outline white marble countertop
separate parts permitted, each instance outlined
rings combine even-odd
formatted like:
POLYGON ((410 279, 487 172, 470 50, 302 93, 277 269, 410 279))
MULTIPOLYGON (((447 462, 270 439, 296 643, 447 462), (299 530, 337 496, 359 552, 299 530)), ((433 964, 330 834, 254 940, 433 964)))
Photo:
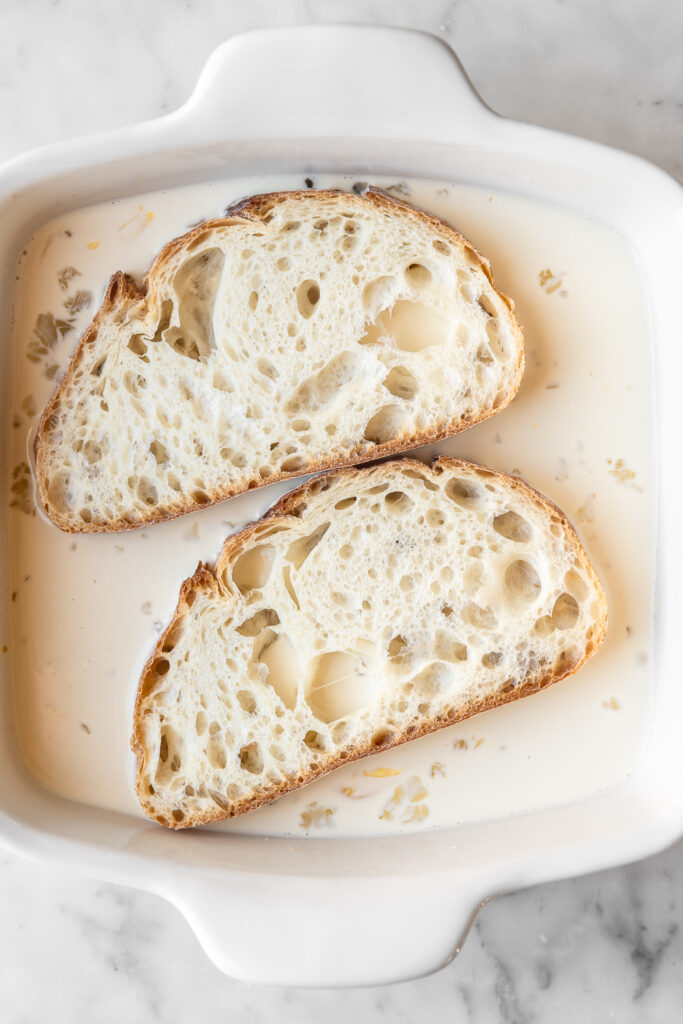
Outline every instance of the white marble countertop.
MULTIPOLYGON (((656 1024, 678 1020, 683 996, 683 843, 643 863, 568 882, 551 884, 491 902, 479 916, 459 958, 433 977, 397 986, 339 992, 253 988, 224 977, 209 963, 181 915, 160 898, 84 879, 0 853, 0 1019, 8 1024, 48 1019, 54 1024, 76 1020, 145 1022, 217 1019, 262 1022, 365 1021, 447 1021, 451 1024, 563 1024, 570 1021, 656 1024)), ((350 21, 410 25, 439 33, 452 43, 483 98, 502 114, 596 139, 641 154, 683 181, 683 75, 680 57, 683 9, 675 0, 624 0, 619 5, 578 0, 450 0, 134 0, 34 0, 21 4, 0 2, 0 160, 45 142, 148 118, 175 108, 187 96, 208 54, 222 39, 248 28, 305 21, 350 21)))

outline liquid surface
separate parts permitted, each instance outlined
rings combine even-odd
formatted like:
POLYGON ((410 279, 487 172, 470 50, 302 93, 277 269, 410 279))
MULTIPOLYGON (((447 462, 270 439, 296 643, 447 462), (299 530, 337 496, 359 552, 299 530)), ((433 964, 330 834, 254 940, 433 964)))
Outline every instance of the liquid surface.
MULTIPOLYGON (((634 259, 620 236, 593 222, 513 196, 444 183, 376 178, 372 180, 452 223, 491 261, 497 287, 513 297, 526 340, 527 369, 520 393, 508 409, 450 441, 422 450, 418 455, 453 454, 518 474, 561 506, 573 521, 607 590, 610 626, 604 648, 577 675, 540 694, 341 769, 270 806, 216 828, 234 832, 328 836, 382 834, 429 829, 499 817, 587 798, 626 780, 638 760, 647 727, 651 679, 651 603, 654 537, 651 371, 643 286, 634 259)), ((199 220, 221 215, 227 204, 249 193, 304 187, 303 179, 290 174, 279 178, 234 179, 142 195, 76 211, 46 224, 27 244, 17 275, 13 336, 13 402, 4 423, 14 469, 8 501, 13 631, 11 646, 18 736, 29 769, 46 788, 76 801, 141 816, 132 785, 134 767, 128 744, 137 677, 174 610, 181 581, 202 561, 213 562, 226 535, 263 513, 289 486, 273 485, 169 523, 127 533, 97 536, 66 536, 36 512, 28 454, 40 413, 98 305, 110 275, 119 268, 141 278, 161 246, 199 220)), ((314 186, 351 188, 353 177, 322 175, 314 186)))

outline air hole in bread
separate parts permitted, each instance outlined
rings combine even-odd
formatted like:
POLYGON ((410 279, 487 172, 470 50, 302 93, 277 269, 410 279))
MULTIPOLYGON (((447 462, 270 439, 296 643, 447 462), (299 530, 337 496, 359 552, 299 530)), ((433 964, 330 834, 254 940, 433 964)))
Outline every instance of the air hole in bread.
POLYGON ((133 334, 128 342, 128 349, 134 354, 138 356, 142 356, 146 354, 147 350, 147 346, 141 334, 133 334))
POLYGON ((300 606, 297 594, 291 578, 291 565, 285 565, 282 569, 283 582, 286 590, 297 609, 300 610, 300 606))
POLYGON ((101 445, 97 441, 87 440, 83 446, 83 453, 88 463, 92 466, 101 459, 102 455, 101 445))
POLYGON ((418 383, 414 375, 406 368, 402 366, 394 366, 382 382, 383 386, 393 395, 398 398, 408 401, 414 398, 418 390, 418 383))
POLYGON ((270 360, 263 358, 259 358, 256 364, 258 371, 263 375, 272 381, 274 381, 279 375, 279 370, 270 360))
POLYGON ((371 741, 371 745, 374 747, 378 747, 386 745, 394 737, 394 733, 390 730, 382 728, 376 731, 373 735, 371 741))
POLYGON ((404 637, 400 635, 395 635, 389 642, 387 648, 387 652, 390 659, 397 661, 401 660, 408 649, 408 645, 404 637))
POLYGON ((226 461, 230 461, 236 468, 243 468, 246 464, 246 456, 241 452, 234 452, 230 447, 225 447, 220 450, 221 458, 226 461))
POLYGON ((205 711, 201 710, 197 714, 195 718, 195 731, 198 736, 202 735, 206 732, 208 724, 208 719, 205 711))
POLYGON ((376 681, 374 677, 368 674, 364 660, 358 653, 346 651, 332 651, 320 655, 313 661, 306 691, 306 699, 314 715, 322 722, 329 723, 347 715, 368 703, 371 697, 376 681))
POLYGON ((204 250, 184 262, 176 273, 172 284, 178 300, 178 327, 169 328, 172 303, 163 303, 162 315, 154 341, 159 336, 178 354, 197 360, 207 357, 215 346, 213 326, 213 312, 225 262, 225 255, 219 247, 204 250))
POLYGON ((552 620, 555 627, 560 630, 565 630, 570 629, 576 624, 579 614, 579 606, 576 600, 571 594, 564 592, 556 600, 553 607, 552 616, 552 620))
POLYGON ((134 397, 138 396, 142 390, 146 389, 146 379, 141 374, 128 371, 124 374, 123 381, 124 388, 134 397))
POLYGON ((231 806, 228 798, 214 789, 208 789, 208 795, 213 802, 224 811, 231 811, 231 806))
POLYGON ((432 273, 425 265, 415 262, 409 265, 405 271, 405 278, 409 285, 416 289, 422 288, 429 284, 432 280, 432 273))
POLYGON ((440 510, 432 508, 428 510, 426 518, 426 524, 433 528, 437 528, 441 526, 445 523, 445 519, 440 510))
POLYGON ((479 306, 486 316, 492 318, 497 315, 495 307, 489 297, 483 294, 479 296, 477 301, 479 306))
POLYGON ((564 580, 565 589, 579 602, 584 601, 588 597, 589 591, 588 585, 575 569, 570 569, 566 574, 564 580))
POLYGON ((474 602, 470 601, 464 607, 462 613, 462 621, 476 629, 484 631, 492 629, 496 626, 497 620, 493 611, 488 607, 482 607, 474 602))
POLYGON ((358 343, 362 345, 369 345, 391 341, 399 350, 416 353, 431 347, 445 344, 449 340, 450 329, 448 320, 440 313, 421 303, 408 300, 398 300, 390 307, 381 311, 372 322, 366 325, 366 332, 358 343))
POLYGON ((161 728, 159 754, 155 775, 155 782, 163 784, 168 782, 171 775, 178 772, 182 764, 182 752, 183 742, 179 734, 170 726, 167 725, 161 728))
POLYGON ((280 624, 280 618, 277 612, 271 608, 265 608, 258 611, 235 628, 236 632, 245 637, 253 637, 257 636, 269 627, 280 624))
POLYGON ((299 314, 305 319, 310 319, 315 312, 320 300, 320 288, 319 283, 311 279, 307 279, 300 284, 296 290, 296 301, 299 314))
POLYGON ((175 353, 196 361, 200 361, 200 350, 195 340, 186 338, 180 329, 173 327, 164 332, 164 340, 172 349, 175 353))
POLYGON ((310 749, 316 751, 322 751, 326 749, 325 738, 321 733, 314 730, 309 730, 304 737, 304 744, 310 749))
POLYGON ((499 665, 503 658, 502 652, 497 651, 493 652, 488 652, 483 655, 481 659, 481 664, 486 668, 493 668, 499 665))
POLYGON ((365 439, 375 444, 383 444, 395 439, 399 433, 404 416, 403 410, 398 405, 388 405, 380 408, 376 414, 370 419, 365 428, 364 435, 365 439))
POLYGON ((178 644, 182 636, 184 629, 184 617, 180 616, 175 621, 172 627, 166 634, 163 640, 163 645, 161 649, 163 653, 169 653, 173 651, 178 644))
POLYGON ((326 533, 330 526, 330 522, 328 521, 319 526, 312 533, 297 540, 290 544, 285 554, 285 558, 293 565, 295 569, 300 569, 303 564, 317 545, 318 545, 326 533))
POLYGON ((386 308, 395 300, 399 286, 398 280, 392 276, 383 276, 365 285, 362 295, 362 303, 365 311, 373 317, 381 310, 386 308))
POLYGON ((266 584, 270 575, 275 554, 275 548, 271 545, 260 545, 244 552, 236 560, 232 569, 232 578, 239 591, 244 595, 251 590, 261 588, 266 584))
POLYGON ((414 691, 421 696, 431 698, 450 687, 454 676, 454 670, 451 665, 439 661, 428 664, 411 680, 414 691))
POLYGON ((181 483, 177 476, 173 473, 167 473, 167 482, 170 488, 176 492, 180 492, 182 488, 181 483))
POLYGON ((168 451, 162 443, 155 439, 150 446, 150 452, 153 456, 157 465, 164 465, 168 463, 169 459, 168 451))
POLYGON ((349 732, 349 723, 343 719, 336 722, 333 727, 331 733, 332 741, 336 746, 342 743, 347 739, 349 732))
POLYGON ((486 325, 486 331, 491 351, 494 357, 500 362, 506 361, 508 357, 507 348, 501 329, 501 325, 498 319, 490 319, 486 325))
POLYGON ((139 500, 150 506, 156 505, 158 501, 158 492, 152 480, 144 476, 138 480, 136 488, 136 493, 139 500))
POLYGON ((306 460, 303 456, 295 455, 296 456, 291 456, 283 461, 280 466, 281 472, 294 473, 299 472, 306 464, 306 460))
POLYGON ((446 482, 445 493, 448 497, 461 507, 468 510, 474 509, 482 498, 481 491, 469 481, 457 478, 452 478, 446 482))
POLYGON ((298 419, 291 422, 292 429, 297 432, 302 432, 311 429, 311 421, 304 419, 298 419))
POLYGON ((533 629, 534 634, 542 638, 546 638, 554 631, 555 627, 552 617, 548 615, 543 615, 535 623, 533 629))
POLYGON ((212 385, 214 389, 227 393, 232 393, 234 389, 233 386, 219 370, 214 370, 212 381, 212 385))
POLYGON ((79 516, 84 523, 88 524, 92 522, 92 514, 90 510, 86 508, 84 508, 79 511, 79 516))
POLYGON ((426 476, 419 472, 411 469, 403 469, 402 471, 403 475, 411 479, 421 482, 427 490, 434 491, 439 491, 439 486, 427 478, 426 476))
POLYGON ((433 239, 432 245, 435 250, 443 255, 449 255, 451 251, 449 245, 440 239, 433 239))
POLYGON ((335 504, 334 508, 339 511, 344 510, 352 506, 357 500, 356 496, 351 496, 346 498, 342 499, 335 504))
POLYGON ((284 634, 279 633, 268 629, 258 655, 258 661, 266 667, 266 681, 274 690, 286 708, 290 710, 295 708, 301 672, 299 661, 295 650, 289 638, 284 634))
POLYGON ((284 406, 285 412, 291 413, 316 411, 328 405, 341 390, 355 378, 361 369, 362 361, 357 353, 346 351, 340 353, 323 366, 318 373, 299 384, 284 406))
POLYGON ((196 489, 191 492, 191 498, 194 503, 198 505, 203 506, 209 504, 211 500, 209 496, 206 492, 200 489, 196 489))
POLYGON ((405 493, 401 491, 393 491, 386 494, 384 500, 388 511, 402 515, 408 512, 414 507, 414 503, 410 497, 405 493))
POLYGON ((227 765, 227 751, 225 743, 220 733, 216 732, 210 736, 206 749, 207 758, 211 766, 219 770, 224 770, 227 765))
POLYGON ((527 543, 531 540, 533 532, 531 527, 527 520, 514 511, 509 511, 496 516, 493 520, 493 529, 499 534, 505 538, 518 543, 527 543))
POLYGON ((254 714, 257 709, 257 703, 252 693, 246 690, 241 690, 236 693, 237 700, 243 710, 248 714, 254 714))
POLYGON ((507 566, 504 576, 508 596, 513 604, 531 602, 538 598, 541 592, 541 581, 537 571, 528 561, 519 559, 514 561, 507 566))
POLYGON ((240 748, 239 755, 239 761, 242 769, 252 774, 260 774, 263 769, 263 760, 258 742, 254 741, 240 748))
POLYGON ((435 642, 435 654, 438 659, 450 662, 461 662, 467 660, 468 656, 468 650, 467 646, 459 641, 450 633, 442 629, 436 631, 435 642))

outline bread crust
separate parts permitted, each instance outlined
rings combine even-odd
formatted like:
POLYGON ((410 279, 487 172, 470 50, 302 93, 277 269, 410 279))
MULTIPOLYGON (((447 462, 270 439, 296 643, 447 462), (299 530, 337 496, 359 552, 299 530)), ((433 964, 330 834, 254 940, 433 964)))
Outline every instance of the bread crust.
MULTIPOLYGON (((228 207, 225 217, 207 221, 167 243, 155 259, 140 286, 128 275, 118 270, 110 279, 102 304, 76 347, 63 377, 44 410, 40 419, 34 443, 37 489, 42 507, 54 524, 66 533, 109 533, 141 528, 217 504, 247 491, 285 480, 370 462, 443 440, 483 421, 505 408, 518 393, 524 371, 524 343, 522 331, 515 315, 513 301, 495 287, 490 264, 461 234, 445 221, 370 186, 362 197, 379 209, 398 211, 420 225, 427 224, 464 249, 470 258, 475 261, 508 310, 509 323, 519 351, 513 384, 497 408, 481 410, 478 414, 451 421, 439 430, 423 430, 416 433, 405 433, 386 443, 374 444, 363 443, 347 449, 345 453, 320 457, 291 472, 276 471, 264 481, 259 475, 244 479, 232 487, 211 490, 201 505, 189 498, 181 499, 175 504, 138 513, 133 522, 122 516, 105 523, 87 523, 73 516, 63 514, 52 508, 47 500, 46 482, 40 470, 43 454, 49 446, 49 423, 77 371, 97 337, 100 325, 114 310, 144 302, 151 307, 160 307, 157 284, 166 268, 179 251, 192 245, 204 234, 218 227, 227 227, 247 221, 261 221, 276 204, 289 199, 311 198, 311 190, 270 193, 245 198, 228 207)), ((319 190, 314 193, 317 199, 349 197, 353 194, 337 190, 319 190)))
POLYGON ((538 692, 576 672, 598 649, 605 639, 607 627, 607 600, 600 581, 571 523, 563 511, 546 497, 522 480, 488 467, 450 456, 438 456, 430 465, 413 458, 395 458, 373 467, 345 468, 320 474, 286 494, 267 511, 262 518, 227 538, 212 571, 200 562, 194 575, 182 583, 178 604, 171 622, 160 638, 141 675, 134 710, 131 746, 136 758, 136 790, 139 802, 147 815, 165 826, 180 829, 223 821, 268 804, 342 766, 370 755, 383 752, 479 714, 538 692), (143 771, 145 756, 142 725, 142 707, 146 695, 145 682, 163 651, 166 640, 189 606, 188 597, 201 588, 226 594, 219 577, 236 552, 244 548, 252 538, 278 521, 293 516, 310 495, 328 487, 335 479, 351 477, 371 471, 391 475, 397 463, 434 477, 446 470, 468 470, 501 481, 514 492, 521 494, 559 524, 577 561, 595 588, 600 604, 586 647, 578 659, 538 673, 507 692, 499 691, 478 700, 465 702, 451 715, 438 715, 382 742, 359 744, 343 758, 333 753, 321 760, 302 777, 296 777, 254 798, 237 801, 226 811, 218 807, 207 812, 189 817, 180 822, 156 816, 148 794, 144 792, 143 771))

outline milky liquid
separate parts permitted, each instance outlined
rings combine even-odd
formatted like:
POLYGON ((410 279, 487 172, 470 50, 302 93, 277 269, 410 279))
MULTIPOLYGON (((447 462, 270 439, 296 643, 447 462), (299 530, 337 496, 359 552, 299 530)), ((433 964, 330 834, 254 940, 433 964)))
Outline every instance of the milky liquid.
MULTIPOLYGON (((508 409, 459 436, 423 451, 455 454, 521 475, 562 507, 573 521, 605 585, 609 602, 609 635, 602 649, 577 675, 535 696, 343 768, 274 804, 217 828, 234 832, 334 836, 421 830, 493 818, 587 798, 624 781, 635 767, 647 728, 651 679, 650 625, 653 560, 652 412, 651 377, 643 285, 632 255, 620 237, 604 227, 551 207, 503 194, 445 183, 412 181, 399 184, 399 193, 458 227, 492 262, 497 287, 514 297, 526 340, 527 369, 520 393, 508 409)), ((227 534, 260 514, 292 484, 274 485, 168 523, 126 533, 97 536, 66 536, 34 511, 26 466, 29 436, 79 336, 96 309, 110 274, 120 268, 140 277, 163 244, 198 220, 220 215, 228 203, 250 193, 303 186, 302 179, 289 175, 276 178, 232 179, 118 200, 67 214, 47 224, 27 244, 16 287, 13 344, 14 400, 5 424, 15 471, 9 518, 13 628, 9 654, 13 661, 17 731, 30 772, 48 789, 79 802, 141 816, 132 786, 133 762, 129 749, 132 707, 139 673, 174 609, 181 581, 193 572, 199 560, 213 562, 227 534)), ((351 187, 350 176, 317 177, 316 187, 351 187)), ((376 177, 379 187, 397 183, 376 177)))

